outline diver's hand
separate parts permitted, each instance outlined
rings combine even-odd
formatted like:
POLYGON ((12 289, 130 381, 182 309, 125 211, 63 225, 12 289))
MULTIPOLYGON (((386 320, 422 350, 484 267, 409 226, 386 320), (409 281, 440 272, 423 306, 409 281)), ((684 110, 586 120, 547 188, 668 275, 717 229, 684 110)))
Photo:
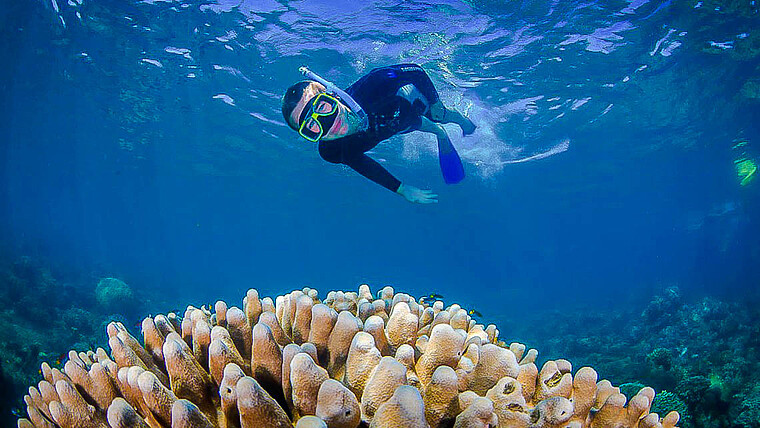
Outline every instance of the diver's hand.
POLYGON ((408 201, 414 203, 426 204, 437 203, 438 201, 437 199, 438 195, 433 193, 431 190, 424 190, 417 188, 413 186, 401 184, 397 190, 397 193, 404 197, 408 201))

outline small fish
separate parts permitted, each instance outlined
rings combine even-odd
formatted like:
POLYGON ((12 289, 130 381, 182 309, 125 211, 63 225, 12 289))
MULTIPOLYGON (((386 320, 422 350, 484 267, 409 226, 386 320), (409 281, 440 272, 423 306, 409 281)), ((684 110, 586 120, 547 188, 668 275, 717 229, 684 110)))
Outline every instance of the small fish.
POLYGON ((424 304, 426 301, 433 300, 441 300, 445 297, 440 294, 435 293, 431 293, 431 294, 424 296, 420 297, 419 301, 424 304))
POLYGON ((65 360, 68 356, 68 353, 61 353, 56 359, 54 363, 55 363, 55 365, 61 366, 65 360))
POLYGON ((15 406, 11 411, 12 414, 17 417, 23 417, 24 415, 24 414, 19 408, 15 408, 15 406))
POLYGON ((482 317, 482 315, 479 311, 472 309, 468 311, 469 316, 482 317))

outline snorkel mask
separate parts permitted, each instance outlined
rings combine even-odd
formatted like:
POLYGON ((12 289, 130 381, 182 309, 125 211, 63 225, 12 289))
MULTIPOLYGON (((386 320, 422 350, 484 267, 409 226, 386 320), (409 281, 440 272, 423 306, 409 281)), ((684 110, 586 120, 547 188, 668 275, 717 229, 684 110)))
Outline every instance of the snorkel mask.
POLYGON ((301 136, 307 140, 313 142, 318 142, 322 137, 333 125, 339 111, 338 104, 339 100, 331 95, 326 93, 320 93, 311 99, 304 108, 299 118, 299 127, 298 131, 301 136))
POLYGON ((367 129, 369 123, 367 115, 359 104, 349 95, 334 84, 311 71, 306 67, 300 67, 299 71, 308 79, 322 84, 327 89, 327 93, 321 93, 311 99, 304 108, 299 119, 299 135, 311 142, 318 142, 333 124, 339 111, 339 102, 343 103, 359 118, 358 130, 362 131, 367 129))

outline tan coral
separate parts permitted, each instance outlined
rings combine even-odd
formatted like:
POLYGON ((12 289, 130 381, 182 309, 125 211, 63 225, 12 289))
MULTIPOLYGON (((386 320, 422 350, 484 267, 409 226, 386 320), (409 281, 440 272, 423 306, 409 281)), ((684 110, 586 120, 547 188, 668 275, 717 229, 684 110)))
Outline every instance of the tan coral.
POLYGON ((516 379, 506 376, 498 381, 486 394, 486 398, 490 399, 493 403, 494 411, 498 417, 500 427, 509 428, 523 428, 528 426, 530 422, 530 413, 522 391, 522 386, 516 379))
POLYGON ((451 367, 445 366, 439 366, 434 372, 430 382, 425 387, 423 393, 423 399, 425 406, 425 415, 428 423, 432 428, 436 428, 446 426, 455 419, 459 412, 458 395, 458 380, 456 372, 451 367))
POLYGON ((216 412, 219 402, 219 397, 217 389, 211 379, 209 374, 205 371, 194 357, 186 343, 173 332, 166 339, 163 350, 172 390, 178 399, 186 399, 196 404, 206 416, 212 420, 216 420, 216 412))
POLYGON ((355 428, 361 423, 361 412, 360 405, 355 395, 341 383, 333 379, 328 379, 320 386, 317 397, 316 416, 323 420, 331 428, 355 428))
POLYGON ((295 428, 328 428, 328 425, 321 419, 315 416, 307 416, 298 420, 297 425, 296 423, 295 428))
POLYGON ((271 329, 260 321, 253 327, 253 341, 251 367, 252 375, 265 390, 276 399, 280 400, 283 396, 282 387, 282 353, 272 334, 271 329))
POLYGON ((363 419, 369 421, 373 419, 376 411, 381 405, 391 397, 396 388, 407 383, 406 374, 407 370, 405 366, 392 357, 383 357, 370 376, 365 387, 361 400, 361 409, 363 419))
POLYGON ((283 347, 292 342, 289 336, 285 332, 282 327, 280 323, 273 312, 265 311, 260 315, 259 319, 258 324, 266 325, 270 330, 272 335, 276 342, 279 346, 283 347))
POLYGON ((107 421, 112 428, 150 428, 149 426, 139 414, 121 397, 116 397, 107 410, 107 421))
POLYGON ((675 411, 671 411, 660 421, 663 427, 664 428, 674 428, 679 421, 680 419, 680 415, 675 411))
POLYGON ((391 351, 385 331, 385 322, 379 315, 371 315, 364 322, 363 330, 372 335, 375 341, 375 345, 383 356, 391 355, 391 351))
POLYGON ((240 416, 241 428, 292 428, 292 425, 286 413, 268 393, 251 377, 244 377, 237 382, 235 394, 237 398, 238 411, 240 416))
POLYGON ((568 422, 573 415, 573 404, 569 399, 559 396, 553 396, 538 403, 530 414, 531 426, 550 428, 559 428, 563 423, 568 422))
POLYGON ((498 418, 494 411, 493 403, 488 399, 483 397, 479 397, 475 393, 475 399, 455 418, 454 428, 490 428, 498 426, 498 418))
POLYGON ((191 401, 183 399, 179 399, 173 404, 171 413, 172 417, 171 424, 172 428, 216 428, 203 412, 191 401))
POLYGON ((300 345, 308 340, 311 324, 313 301, 308 295, 298 297, 295 303, 296 309, 294 322, 292 330, 292 338, 295 343, 300 345))
POLYGON ((263 311, 261 300, 259 299, 259 295, 257 289, 249 289, 246 294, 246 296, 244 299, 244 309, 248 322, 248 324, 253 326, 257 323, 260 316, 263 311))
POLYGON ((226 315, 227 323, 227 329, 232 340, 242 357, 247 360, 251 358, 252 328, 244 312, 240 309, 236 307, 228 308, 226 315))
POLYGON ((231 339, 227 330, 219 326, 215 326, 211 331, 211 343, 209 347, 209 372, 215 384, 220 385, 223 375, 224 369, 228 364, 233 363, 244 369, 249 374, 251 373, 250 362, 243 359, 231 339))
POLYGON ((368 300, 368 301, 372 301, 373 300, 373 296, 371 292, 370 288, 368 284, 361 284, 359 287, 359 298, 364 298, 368 300))
POLYGON ((516 378, 519 373, 519 368, 514 354, 508 349, 502 348, 493 344, 485 344, 480 349, 479 360, 473 372, 469 388, 482 396, 499 381, 498 380, 505 376, 516 378))
POLYGON ((394 306, 386 327, 386 333, 389 343, 394 350, 404 344, 413 345, 417 337, 418 325, 418 317, 411 313, 409 305, 405 302, 399 302, 394 306))
POLYGON ((397 361, 404 365, 407 369, 406 373, 407 383, 418 388, 423 388, 420 381, 415 371, 415 349, 406 343, 398 348, 394 357, 397 361))
MULTIPOLYGON (((218 326, 225 327, 227 326, 226 318, 226 314, 228 307, 226 302, 220 300, 215 303, 214 307, 216 318, 216 323, 218 326)), ((145 330, 143 327, 143 333, 145 330)))
POLYGON ((160 382, 156 376, 151 372, 145 370, 137 379, 138 385, 145 403, 150 410, 153 416, 159 422, 166 425, 171 423, 171 415, 172 407, 178 399, 174 393, 160 382))
POLYGON ((229 428, 235 428, 239 427, 240 421, 240 414, 238 408, 237 392, 236 387, 239 380, 246 376, 242 369, 237 364, 231 363, 224 368, 223 377, 220 383, 219 391, 221 403, 221 412, 229 428))
POLYGON ((561 371, 558 365, 555 361, 547 361, 542 368, 538 376, 537 389, 535 395, 534 400, 538 402, 551 397, 557 396, 569 398, 573 389, 572 375, 570 373, 561 371))
POLYGON ((589 367, 582 367, 575 375, 573 379, 573 386, 572 399, 574 407, 573 420, 585 425, 596 399, 597 389, 596 385, 598 376, 595 370, 589 367))
POLYGON ((105 416, 102 412, 98 412, 96 408, 86 402, 76 389, 74 385, 67 381, 63 380, 58 380, 55 385, 56 391, 61 401, 54 401, 49 404, 49 409, 53 419, 61 428, 100 428, 107 427, 105 416))
POLYGON ((348 311, 343 311, 338 314, 337 320, 327 342, 327 349, 329 357, 328 362, 327 369, 331 377, 338 379, 343 378, 345 367, 345 363, 351 343, 355 334, 361 331, 360 322, 355 316, 348 311))
POLYGON ((519 364, 521 365, 530 364, 534 364, 537 359, 538 355, 538 351, 534 349, 529 349, 527 352, 520 361, 519 364))
POLYGON ((312 308, 311 322, 308 341, 314 344, 317 350, 319 363, 323 365, 327 364, 328 358, 327 347, 329 338, 332 331, 337 320, 338 316, 336 311, 324 304, 315 304, 312 308))
POLYGON ((285 400, 288 406, 287 411, 288 409, 292 415, 293 410, 292 391, 292 386, 290 378, 291 363, 294 357, 299 353, 304 352, 301 346, 294 344, 287 344, 282 350, 282 388, 285 400))
POLYGON ((425 418, 424 404, 422 398, 418 389, 407 385, 397 387, 390 399, 385 402, 379 407, 375 416, 370 424, 370 428, 396 428, 400 427, 411 428, 429 428, 425 418))
POLYGON ((615 428, 623 424, 626 419, 626 409, 625 411, 626 398, 623 394, 617 393, 613 393, 608 397, 595 415, 591 423, 591 428, 615 428))
POLYGON ((438 366, 445 365, 454 368, 456 367, 461 355, 464 342, 464 338, 458 333, 448 324, 440 324, 433 327, 430 337, 426 346, 426 351, 418 360, 415 367, 415 371, 423 386, 429 383, 433 373, 438 366))
POLYGON ((358 399, 361 399, 362 392, 372 371, 379 363, 382 356, 380 352, 375 346, 375 340, 371 334, 364 332, 359 332, 354 335, 347 357, 344 384, 355 394, 358 399))
POLYGON ((260 298, 256 290, 247 291, 242 310, 218 301, 213 308, 188 306, 182 319, 172 313, 142 320, 143 346, 119 323, 110 323, 106 329, 111 351, 70 352, 62 371, 43 362, 41 369, 42 379, 24 398, 29 419, 19 419, 20 428, 260 428, 324 427, 333 428, 432 426, 523 428, 675 428, 680 416, 674 411, 662 418, 648 413, 655 391, 645 387, 628 402, 609 381, 598 381, 595 370, 584 366, 573 376, 571 363, 561 359, 547 362, 539 372, 535 364, 538 352, 514 341, 508 346, 493 323, 485 327, 468 316, 466 310, 455 303, 445 309, 441 300, 431 304, 385 287, 374 300, 367 285, 354 292, 331 292, 321 301, 316 290, 307 287, 276 298, 260 298))
POLYGON ((307 353, 299 353, 294 356, 291 362, 290 373, 290 381, 292 389, 292 397, 294 409, 294 418, 297 419, 302 416, 309 415, 314 415, 316 411, 318 392, 321 384, 329 378, 327 371, 323 368, 317 365, 307 353))

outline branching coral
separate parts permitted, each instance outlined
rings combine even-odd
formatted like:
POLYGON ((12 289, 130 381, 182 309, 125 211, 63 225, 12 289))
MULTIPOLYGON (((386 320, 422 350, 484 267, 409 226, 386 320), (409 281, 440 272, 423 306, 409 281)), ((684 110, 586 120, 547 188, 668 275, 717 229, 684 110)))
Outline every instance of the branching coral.
POLYGON ((206 308, 188 307, 181 319, 173 314, 146 318, 142 324, 143 345, 118 323, 110 323, 107 329, 111 351, 70 352, 63 371, 42 364, 43 380, 25 396, 29 418, 19 420, 18 428, 116 428, 137 427, 160 428, 245 428, 326 427, 330 428, 385 427, 614 428, 672 428, 680 420, 677 411, 662 417, 648 411, 655 395, 651 388, 643 388, 629 400, 606 380, 598 381, 596 371, 586 366, 574 373, 567 360, 547 361, 539 371, 535 363, 538 352, 519 343, 505 344, 495 326, 478 325, 458 304, 445 308, 440 301, 430 305, 386 287, 374 298, 365 284, 357 292, 331 292, 321 301, 313 289, 296 290, 273 301, 250 289, 239 309, 217 301, 214 314, 206 308))

